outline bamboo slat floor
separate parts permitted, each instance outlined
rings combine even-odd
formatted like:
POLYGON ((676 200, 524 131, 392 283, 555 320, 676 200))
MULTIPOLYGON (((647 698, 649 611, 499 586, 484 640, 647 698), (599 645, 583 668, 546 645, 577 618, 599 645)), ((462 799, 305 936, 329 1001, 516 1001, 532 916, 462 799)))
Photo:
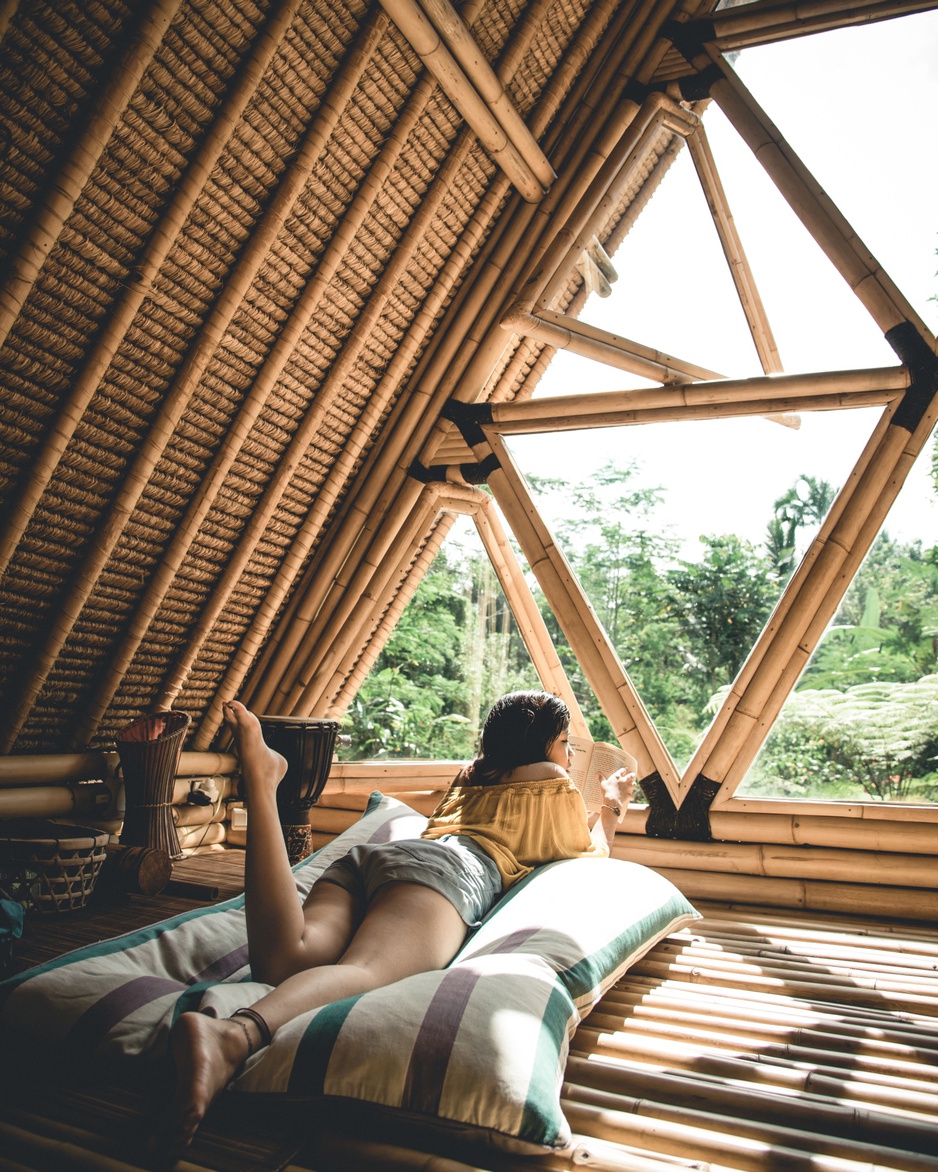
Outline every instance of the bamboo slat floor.
MULTIPOLYGON (((418 1168, 434 1172, 591 1168, 667 1172, 673 1169, 808 1172, 938 1172, 938 932, 928 925, 712 903, 699 905, 705 919, 661 942, 608 993, 574 1034, 563 1090, 564 1107, 578 1144, 568 1156, 520 1157, 417 1131, 391 1114, 377 1121, 340 1113, 339 1105, 250 1104, 219 1101, 179 1171, 284 1168, 309 1172, 418 1168)), ((32 1083, 12 1071, 0 1111, 0 1169, 150 1168, 140 1143, 162 1095, 160 1088, 90 1079, 87 1071, 57 1072, 32 1083)), ((31 930, 19 963, 36 963, 68 948, 199 904, 180 894, 167 893, 59 918, 31 930)), ((174 870, 174 881, 217 888, 219 899, 240 890, 242 851, 221 851, 183 861, 174 870)))

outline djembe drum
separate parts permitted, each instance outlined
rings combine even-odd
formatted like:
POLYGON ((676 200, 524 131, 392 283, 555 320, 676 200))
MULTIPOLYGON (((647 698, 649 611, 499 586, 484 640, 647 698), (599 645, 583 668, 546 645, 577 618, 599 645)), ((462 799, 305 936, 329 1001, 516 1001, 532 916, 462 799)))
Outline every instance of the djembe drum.
POLYGON ((259 718, 266 742, 287 760, 287 771, 277 791, 278 812, 290 862, 294 864, 307 857, 312 851, 312 832, 310 826, 310 810, 320 796, 329 776, 339 725, 338 721, 323 719, 264 715, 259 718))

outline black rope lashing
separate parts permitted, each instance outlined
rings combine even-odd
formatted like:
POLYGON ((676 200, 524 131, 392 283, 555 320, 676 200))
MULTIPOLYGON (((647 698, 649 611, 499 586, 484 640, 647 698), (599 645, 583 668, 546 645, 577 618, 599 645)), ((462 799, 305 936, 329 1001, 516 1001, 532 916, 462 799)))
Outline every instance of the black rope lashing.
POLYGON ((440 414, 444 418, 456 424, 463 438, 470 448, 486 439, 481 425, 492 422, 492 406, 487 403, 466 403, 450 399, 443 407, 440 414))
POLYGON ((892 419, 892 424, 905 428, 911 433, 915 430, 929 408, 938 390, 938 358, 912 324, 905 321, 885 332, 885 338, 901 361, 909 369, 910 383, 892 419))
POLYGON ((645 827, 645 834, 650 837, 703 842, 713 840, 709 818, 709 809, 720 787, 719 783, 698 775, 679 808, 675 807, 672 798, 659 774, 655 772, 640 780, 640 785, 648 803, 649 809, 645 827))

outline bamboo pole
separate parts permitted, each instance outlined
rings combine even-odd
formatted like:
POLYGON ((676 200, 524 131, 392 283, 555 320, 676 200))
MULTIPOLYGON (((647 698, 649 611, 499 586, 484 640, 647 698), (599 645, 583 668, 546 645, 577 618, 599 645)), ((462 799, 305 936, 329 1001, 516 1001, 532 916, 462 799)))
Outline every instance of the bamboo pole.
POLYGON ((794 604, 777 627, 774 642, 768 627, 760 642, 768 636, 769 647, 749 677, 715 747, 702 769, 719 769, 729 797, 744 776, 783 703, 839 605, 852 577, 877 535, 914 459, 914 454, 925 443, 938 414, 938 404, 933 402, 913 435, 896 425, 881 428, 881 439, 868 458, 861 458, 862 474, 856 477, 836 523, 831 527, 827 544, 823 529, 815 543, 818 553, 798 586, 797 604, 808 594, 812 601, 803 614, 796 611, 794 604), (747 705, 740 720, 734 720, 742 703, 747 705), (768 662, 772 670, 758 677, 768 662), (823 559, 832 548, 834 552, 825 565, 823 559), (794 631, 801 632, 792 642, 794 631))
MULTIPOLYGON (((398 500, 406 468, 417 455, 433 425, 427 424, 428 398, 440 406, 449 396, 451 385, 447 380, 456 377, 461 365, 455 355, 466 336, 466 330, 490 300, 489 295, 496 280, 513 265, 517 267, 522 264, 515 239, 508 236, 509 218, 502 218, 480 256, 481 273, 473 281, 464 283, 465 299, 458 293, 450 312, 463 319, 441 329, 414 374, 408 389, 412 392, 401 396, 399 410, 386 429, 387 440, 382 441, 362 477, 362 490, 352 500, 336 526, 336 537, 326 555, 328 565, 313 564, 308 574, 312 592, 302 597, 311 619, 318 613, 328 614, 330 600, 348 584, 339 579, 340 572, 352 576, 372 537, 398 500), (490 252, 501 238, 504 256, 490 252), (421 389, 428 380, 433 387, 432 392, 421 389), (436 363, 433 373, 428 363, 436 363)), ((603 5, 596 5, 574 50, 594 45, 607 16, 603 5)), ((536 134, 540 122, 548 122, 555 108, 554 93, 560 82, 557 74, 548 97, 541 101, 532 120, 536 134)), ((571 97, 577 100, 576 110, 583 111, 585 90, 574 88, 571 97)), ((527 223, 537 209, 525 204, 520 214, 527 223)), ((267 662, 255 678, 276 676, 267 662)), ((496 182, 490 195, 501 199, 503 185, 496 182)), ((558 182, 545 204, 549 204, 565 185, 558 182)), ((308 631, 307 640, 314 642, 319 632, 308 631)), ((546 213, 543 209, 536 212, 543 219, 546 213)))
MULTIPOLYGON (((737 983, 720 988, 719 1011, 732 1019, 739 1013, 756 1019, 798 1024, 798 1011, 809 1015, 808 1027, 814 1037, 820 1031, 845 1031, 844 1039, 849 1046, 866 1037, 915 1052, 924 1044, 926 1057, 935 1040, 933 1016, 885 1005, 854 1004, 848 999, 804 1000, 771 986, 749 988, 737 983)), ((713 986, 708 982, 698 984, 684 980, 661 980, 655 975, 629 972, 622 982, 618 983, 611 1003, 614 1008, 621 994, 627 1013, 634 998, 652 1014, 671 1007, 705 1016, 714 1009, 713 986)))
POLYGON ((0 756, 0 790, 10 786, 41 786, 51 784, 67 784, 75 781, 98 780, 113 776, 118 764, 115 753, 89 752, 78 754, 43 754, 14 756, 8 755, 0 756))
MULTIPOLYGON (((868 960, 862 950, 842 948, 834 952, 812 949, 810 955, 801 954, 788 942, 774 947, 737 939, 729 940, 710 935, 705 939, 698 935, 683 939, 666 940, 658 945, 648 963, 652 968, 635 970, 646 975, 655 975, 661 965, 684 973, 698 964, 715 971, 744 976, 753 975, 781 980, 804 980, 846 989, 856 987, 937 997, 933 968, 927 965, 918 967, 913 963, 900 964, 897 958, 883 954, 875 960, 868 960)), ((926 1079, 936 1077, 934 1071, 917 1073, 916 1077, 926 1079)))
POLYGON ((590 736, 586 722, 539 610, 490 497, 480 493, 480 507, 473 515, 477 530, 488 555, 543 686, 561 697, 567 705, 571 714, 570 728, 575 735, 590 736))
MULTIPOLYGON (((934 1079, 909 1077, 885 1069, 864 1071, 858 1061, 840 1066, 829 1063, 830 1054, 813 1050, 810 1056, 798 1053, 783 1056, 766 1046, 756 1061, 761 1076, 771 1085, 790 1090, 820 1090, 823 1084, 832 1089, 839 1084, 841 1093, 857 1101, 917 1112, 938 1111, 938 1095, 934 1079)), ((580 1055, 627 1056, 630 1061, 651 1062, 679 1069, 691 1066, 718 1077, 733 1077, 735 1072, 750 1065, 743 1039, 712 1030, 707 1038, 699 1031, 691 1032, 685 1039, 652 1033, 602 1031, 591 1026, 588 1019, 585 1027, 581 1026, 574 1042, 580 1055)), ((813 997, 839 997, 840 991, 834 987, 780 978, 774 985, 784 987, 784 996, 813 997)), ((718 990, 724 982, 746 984, 750 978, 699 968, 698 978, 718 990)), ((672 966, 668 981, 688 980, 688 975, 672 966)), ((663 966, 649 965, 649 975, 660 977, 663 966)), ((886 993, 881 1000, 887 1007, 897 1000, 886 993)), ((752 978, 757 983, 772 988, 772 981, 752 978)), ((920 1074, 928 1073, 926 1066, 912 1068, 920 1074)), ((757 1042, 751 1046, 757 1056, 761 1053, 757 1042)), ((859 1001, 867 995, 861 991, 859 1001)))
POLYGON ((718 379, 722 377, 717 373, 676 358, 632 340, 568 318, 563 314, 548 310, 535 314, 515 306, 501 319, 503 328, 521 337, 533 339, 625 371, 663 383, 681 383, 694 380, 718 379))
POLYGON ((636 1114, 630 1103, 621 1104, 621 1110, 606 1095, 586 1091, 574 1098, 562 1098, 562 1106, 572 1127, 595 1134, 608 1141, 635 1147, 646 1147, 654 1153, 700 1162, 709 1161, 716 1167, 739 1169, 745 1172, 770 1172, 782 1165, 793 1172, 844 1172, 856 1162, 872 1169, 879 1167, 878 1158, 883 1159, 883 1166, 911 1172, 933 1172, 938 1165, 928 1157, 878 1151, 875 1147, 842 1140, 825 1139, 784 1127, 760 1126, 743 1121, 728 1134, 725 1128, 725 1120, 714 1120, 702 1112, 653 1110, 643 1102, 641 1114, 636 1114))
POLYGON ((439 32, 473 88, 491 112, 509 140, 524 159, 545 193, 556 177, 552 167, 512 101, 498 77, 482 53, 462 17, 448 0, 420 0, 419 5, 439 32))
POLYGON ((840 401, 848 406, 855 401, 857 406, 894 403, 909 385, 909 374, 905 366, 848 371, 835 371, 686 383, 664 388, 641 388, 546 397, 519 402, 491 404, 491 428, 502 435, 522 434, 616 426, 632 421, 639 413, 651 410, 693 408, 729 408, 728 415, 738 408, 806 399, 840 401))
POLYGON ((10 24, 14 18, 18 9, 20 0, 4 0, 0 5, 0 42, 5 35, 10 24))
POLYGON ((18 690, 18 701, 7 716, 0 739, 0 752, 8 752, 119 539, 157 463, 216 348, 274 242, 282 224, 305 185, 387 25, 387 18, 379 14, 366 24, 339 75, 330 98, 320 108, 320 117, 314 122, 292 164, 282 176, 280 186, 196 342, 192 346, 146 437, 138 448, 130 468, 63 600, 40 648, 31 657, 32 666, 18 690))
POLYGON ((500 436, 491 435, 491 449, 500 466, 489 477, 489 486, 521 547, 590 684, 598 698, 622 747, 636 758, 640 778, 656 770, 670 791, 677 783, 677 776, 668 754, 572 570, 538 514, 520 474, 500 436))
POLYGON ((345 669, 345 676, 340 688, 326 705, 319 705, 325 719, 338 719, 344 715, 394 630, 401 616, 413 597, 424 575, 432 563, 456 519, 456 514, 443 511, 437 515, 433 529, 398 589, 390 605, 379 619, 370 638, 350 670, 345 669))
POLYGON ((829 0, 811 0, 795 3, 778 3, 774 0, 744 4, 743 9, 727 10, 714 13, 708 20, 706 39, 713 40, 723 53, 804 35, 870 23, 933 10, 937 7, 936 0, 870 0, 858 3, 851 2, 833 3, 829 0))
POLYGON ((428 528, 438 507, 439 488, 432 484, 426 486, 402 526, 393 525, 393 535, 385 553, 371 568, 368 592, 353 595, 348 599, 342 622, 328 648, 307 663, 298 675, 296 684, 284 703, 275 710, 280 714, 309 715, 324 698, 324 690, 356 641, 360 625, 376 600, 382 601, 396 570, 428 528))
POLYGON ((765 374, 781 373, 783 367, 773 333, 747 257, 737 230, 725 191, 702 122, 687 139, 688 149, 719 237, 726 261, 763 370, 765 374))
MULTIPOLYGON (((716 1031, 738 1032, 748 1038, 780 1039, 796 1044, 821 1045, 838 1055, 877 1055, 934 1070, 938 1056, 938 1037, 925 1032, 906 1034, 867 1024, 842 1020, 832 1004, 826 1013, 801 1007, 795 1003, 779 1002, 768 1012, 765 1002, 749 1002, 727 996, 715 1008, 709 995, 683 994, 686 984, 666 983, 667 995, 650 1001, 645 989, 623 985, 620 981, 605 995, 588 1019, 589 1025, 618 1031, 629 1029, 633 1022, 643 1023, 653 1030, 663 1024, 705 1025, 716 1031)), ((811 946, 812 958, 820 955, 815 946, 811 946)))
MULTIPOLYGON (((881 529, 918 453, 924 446, 938 416, 938 403, 933 403, 902 452, 881 496, 868 511, 855 544, 849 551, 842 568, 840 578, 835 581, 821 602, 804 636, 780 675, 778 684, 763 706, 760 720, 736 757, 727 775, 727 793, 734 792, 757 754, 773 722, 835 614, 845 592, 881 529)), ((896 427, 896 431, 901 434, 903 429, 896 427)))
MULTIPOLYGON (((839 393, 820 394, 801 398, 781 396, 767 399, 741 400, 728 404, 698 402, 685 406, 673 406, 632 410, 618 413, 612 422, 603 423, 598 416, 591 423, 591 427, 640 425, 665 421, 701 421, 763 416, 773 422, 779 422, 772 416, 799 411, 830 411, 878 406, 894 402, 891 392, 860 392, 849 397, 839 393)), ((543 426, 538 431, 562 431, 579 430, 576 421, 569 418, 553 427, 543 426)))
POLYGON ((855 910, 854 915, 825 914, 812 911, 804 914, 792 913, 784 909, 764 906, 757 909, 731 901, 707 905, 704 911, 704 924, 739 931, 748 926, 754 931, 784 933, 811 940, 815 939, 840 938, 846 934, 870 948, 900 949, 915 951, 925 947, 931 955, 938 946, 938 932, 922 923, 914 927, 907 924, 896 925, 888 922, 877 922, 855 910))
POLYGON ((96 99, 81 134, 68 140, 67 153, 18 242, 18 252, 8 260, 5 277, 0 285, 0 347, 6 339, 67 219, 106 147, 115 126, 136 90, 165 34, 181 7, 181 0, 155 0, 137 14, 138 24, 120 60, 110 67, 106 84, 96 99))
MULTIPOLYGON (((10 787, 58 784, 63 785, 80 781, 108 780, 114 777, 120 764, 114 751, 98 751, 75 754, 32 754, 0 756, 0 790, 10 787)), ((176 777, 208 776, 234 773, 238 766, 237 758, 231 755, 182 751, 176 770, 176 777)))
POLYGON ((849 882, 858 874, 862 874, 865 883, 894 886, 938 888, 938 858, 924 854, 890 853, 775 844, 720 842, 687 843, 676 840, 654 839, 637 839, 620 848, 629 859, 655 868, 674 867, 707 871, 718 870, 737 874, 822 879, 849 882))
POLYGON ((750 908, 714 904, 704 909, 702 927, 723 931, 772 933, 808 940, 849 940, 868 948, 933 953, 938 946, 938 932, 923 925, 913 928, 906 924, 896 925, 885 922, 874 922, 861 914, 848 917, 810 913, 800 916, 783 910, 764 907, 755 912, 750 908))
POLYGON ((72 817, 88 817, 103 813, 111 804, 113 796, 110 785, 90 782, 82 785, 70 785, 6 787, 0 790, 0 819, 72 817))
POLYGON ((381 4, 422 62, 474 132, 483 148, 508 177, 525 200, 539 203, 547 189, 540 177, 550 166, 536 142, 528 135, 533 151, 523 153, 508 135, 483 96, 475 88, 419 4, 414 0, 380 0, 381 4))
POLYGON ((715 65, 723 77, 711 86, 711 95, 774 182, 782 195, 884 333, 908 322, 932 351, 936 350, 936 340, 915 310, 858 237, 838 208, 807 169, 716 48, 711 45, 705 47, 693 64, 715 65))
POLYGON ((135 275, 124 285, 118 301, 103 328, 38 451, 32 459, 8 511, 0 536, 0 575, 4 572, 51 478, 103 376, 117 352, 216 163, 298 9, 301 0, 284 0, 262 31, 250 57, 231 89, 226 94, 223 106, 182 179, 166 211, 147 242, 143 255, 135 264, 135 275))
POLYGON ((567 1077, 571 1086, 595 1089, 613 1094, 647 1096, 651 1102, 666 1103, 682 1108, 695 1107, 726 1117, 779 1123, 809 1131, 820 1136, 846 1135, 860 1142, 893 1148, 906 1143, 912 1151, 928 1150, 934 1122, 887 1114, 865 1106, 843 1104, 814 1097, 779 1095, 760 1089, 758 1084, 743 1080, 733 1083, 712 1079, 688 1070, 678 1072, 571 1055, 567 1062, 567 1077))
POLYGON ((835 848, 857 851, 883 851, 904 854, 938 855, 938 826, 935 822, 911 821, 892 822, 871 819, 803 814, 761 813, 751 810, 737 812, 724 807, 710 812, 711 830, 715 839, 730 842, 749 842, 835 848))
MULTIPOLYGON (((276 393, 277 384, 298 342, 315 317, 341 263, 377 199, 408 138, 432 96, 433 82, 421 80, 344 216, 263 365, 199 488, 200 492, 189 505, 143 595, 124 634, 97 683, 75 735, 77 744, 87 743, 95 731, 185 559, 265 403, 276 393)), ((304 414, 250 518, 183 651, 163 681, 157 706, 171 707, 203 645, 228 602, 309 447, 333 407, 386 300, 390 281, 380 282, 357 324, 350 342, 343 349, 309 410, 304 414)), ((402 266, 400 260, 392 269, 396 275, 402 266)))
POLYGON ((742 883, 739 875, 712 871, 695 871, 668 867, 658 871, 669 879, 691 900, 700 899, 723 901, 738 900, 743 891, 748 902, 780 908, 793 908, 850 914, 862 906, 870 916, 933 923, 938 917, 938 895, 932 891, 819 880, 747 876, 742 883))
POLYGON ((580 198, 540 259, 536 269, 520 291, 517 304, 523 309, 533 308, 536 313, 551 308, 582 254, 608 221, 610 213, 622 190, 628 186, 668 133, 685 138, 697 128, 698 117, 660 91, 653 91, 645 99, 589 184, 583 186, 580 198))

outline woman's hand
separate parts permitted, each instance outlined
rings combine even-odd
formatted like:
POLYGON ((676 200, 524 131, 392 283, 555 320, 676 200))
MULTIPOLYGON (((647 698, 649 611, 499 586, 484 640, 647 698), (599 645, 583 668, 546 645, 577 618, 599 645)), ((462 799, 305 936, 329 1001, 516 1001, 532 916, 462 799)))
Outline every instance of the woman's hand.
POLYGON ((603 798, 601 807, 591 826, 591 837, 598 845, 610 848, 614 839, 617 825, 622 819, 633 796, 636 777, 634 772, 622 768, 607 778, 598 773, 603 798))
POLYGON ((604 807, 619 807, 620 813, 617 817, 617 821, 621 821, 634 795, 634 790, 636 779, 636 774, 623 767, 614 773, 609 778, 599 775, 604 807))

